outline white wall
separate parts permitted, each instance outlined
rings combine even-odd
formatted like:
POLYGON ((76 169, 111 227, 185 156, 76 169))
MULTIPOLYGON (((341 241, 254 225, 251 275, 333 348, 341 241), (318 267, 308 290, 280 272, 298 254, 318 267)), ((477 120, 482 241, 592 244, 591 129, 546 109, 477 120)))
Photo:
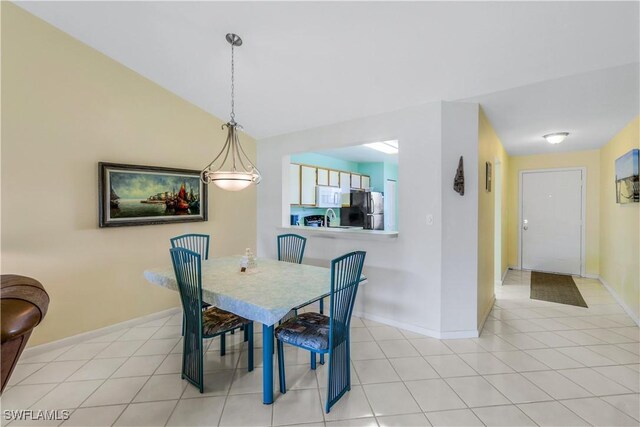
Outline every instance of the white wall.
MULTIPOLYGON (((458 254, 459 250, 470 251, 459 263, 443 263, 443 238, 453 237, 461 220, 473 229, 463 231, 477 235, 477 196, 472 202, 473 192, 469 184, 470 196, 465 196, 463 212, 447 205, 443 210, 443 194, 453 193, 452 185, 459 154, 473 157, 472 149, 466 151, 456 148, 472 143, 467 138, 475 128, 473 144, 477 148, 477 104, 463 104, 458 109, 454 104, 438 102, 347 122, 265 139, 258 141, 258 165, 265 179, 258 187, 258 226, 257 247, 260 256, 276 257, 276 237, 288 223, 288 166, 290 153, 341 147, 370 142, 393 139, 399 140, 399 191, 399 235, 397 239, 361 240, 308 236, 305 263, 328 266, 331 259, 351 250, 366 249, 365 273, 370 281, 360 289, 356 309, 364 317, 434 336, 441 336, 442 326, 471 335, 476 334, 475 305, 476 281, 467 283, 468 276, 456 276, 452 271, 464 268, 476 273, 477 245, 468 245, 468 239, 458 243, 455 239, 447 244, 447 252, 458 254), (441 313, 441 289, 447 289, 447 308, 471 307, 473 312, 457 321, 452 321, 449 313, 441 313), (476 217, 469 219, 463 214, 469 203, 476 203, 476 217), (447 116, 447 146, 443 149, 443 111, 447 116), (451 281, 453 294, 442 279, 443 266, 451 281), (426 214, 434 214, 434 225, 427 225, 426 214), (441 218, 445 213, 449 216, 445 222, 448 231, 444 232, 441 218), (475 117, 469 113, 475 105, 475 117), (471 256, 474 262, 465 265, 471 256), (457 297, 457 306, 452 300, 457 297)), ((471 176, 478 171, 471 157, 468 164, 471 176)))
POLYGON ((478 208, 478 120, 479 108, 478 104, 444 102, 443 106, 442 123, 442 234, 442 295, 441 308, 442 314, 441 331, 454 335, 459 331, 464 331, 477 323, 477 276, 478 208), (465 184, 465 193, 462 197, 451 188, 460 157, 463 156, 465 184))

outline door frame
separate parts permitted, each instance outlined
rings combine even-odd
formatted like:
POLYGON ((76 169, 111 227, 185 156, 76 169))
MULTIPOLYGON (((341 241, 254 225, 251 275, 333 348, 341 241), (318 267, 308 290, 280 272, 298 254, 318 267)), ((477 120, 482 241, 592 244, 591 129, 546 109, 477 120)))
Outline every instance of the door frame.
POLYGON ((580 277, 586 277, 586 197, 587 175, 587 167, 568 167, 564 168, 554 168, 532 169, 520 170, 519 174, 518 211, 519 209, 518 222, 518 268, 523 271, 522 245, 523 245, 522 233, 523 211, 523 175, 527 173, 561 172, 564 171, 581 171, 582 180, 581 185, 581 240, 580 245, 581 251, 580 258, 580 277))

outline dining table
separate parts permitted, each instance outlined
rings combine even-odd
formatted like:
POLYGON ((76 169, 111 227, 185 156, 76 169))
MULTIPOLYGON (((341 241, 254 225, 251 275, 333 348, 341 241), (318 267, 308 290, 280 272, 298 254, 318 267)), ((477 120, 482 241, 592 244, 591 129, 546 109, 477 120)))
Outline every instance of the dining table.
MULTIPOLYGON (((241 271, 241 263, 243 256, 232 256, 214 257, 201 261, 202 295, 203 301, 221 309, 228 311, 245 318, 263 324, 263 404, 273 404, 273 363, 274 325, 286 316, 290 311, 330 295, 331 287, 331 268, 285 262, 267 258, 257 258, 255 267, 241 271)), ((179 291, 172 264, 168 262, 166 265, 144 270, 144 276, 150 283, 175 291, 179 291)), ((366 277, 362 274, 360 283, 366 283, 366 277)))

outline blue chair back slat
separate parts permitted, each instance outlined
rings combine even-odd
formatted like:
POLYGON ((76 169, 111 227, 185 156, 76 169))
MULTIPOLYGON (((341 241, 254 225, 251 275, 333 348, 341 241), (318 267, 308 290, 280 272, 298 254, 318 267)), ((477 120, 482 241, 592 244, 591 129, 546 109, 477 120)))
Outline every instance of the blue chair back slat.
POLYGON ((202 302, 201 255, 188 249, 177 247, 173 247, 170 252, 185 316, 184 333, 183 375, 191 382, 202 390, 204 381, 203 376, 203 364, 202 316, 201 312, 202 302))
POLYGON ((350 364, 349 328, 357 291, 361 276, 366 252, 362 251, 355 251, 334 259, 331 263, 330 329, 329 334, 329 380, 327 394, 326 412, 328 412, 333 404, 337 402, 344 393, 350 389, 350 364))
POLYGON ((172 248, 184 248, 199 254, 202 260, 207 260, 209 255, 210 236, 205 234, 185 234, 170 239, 172 248))
POLYGON ((306 244, 306 238, 295 234, 285 234, 277 236, 278 248, 278 260, 293 263, 302 263, 302 261, 306 244))

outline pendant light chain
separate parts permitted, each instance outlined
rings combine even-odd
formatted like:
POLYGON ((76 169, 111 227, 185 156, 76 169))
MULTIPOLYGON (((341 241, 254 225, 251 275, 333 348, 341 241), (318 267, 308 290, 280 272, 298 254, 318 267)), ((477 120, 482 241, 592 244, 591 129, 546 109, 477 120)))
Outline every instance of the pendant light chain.
POLYGON ((233 123, 235 123, 235 102, 234 100, 235 96, 234 73, 235 64, 234 61, 234 51, 235 43, 231 43, 231 113, 230 115, 232 124, 233 123))

